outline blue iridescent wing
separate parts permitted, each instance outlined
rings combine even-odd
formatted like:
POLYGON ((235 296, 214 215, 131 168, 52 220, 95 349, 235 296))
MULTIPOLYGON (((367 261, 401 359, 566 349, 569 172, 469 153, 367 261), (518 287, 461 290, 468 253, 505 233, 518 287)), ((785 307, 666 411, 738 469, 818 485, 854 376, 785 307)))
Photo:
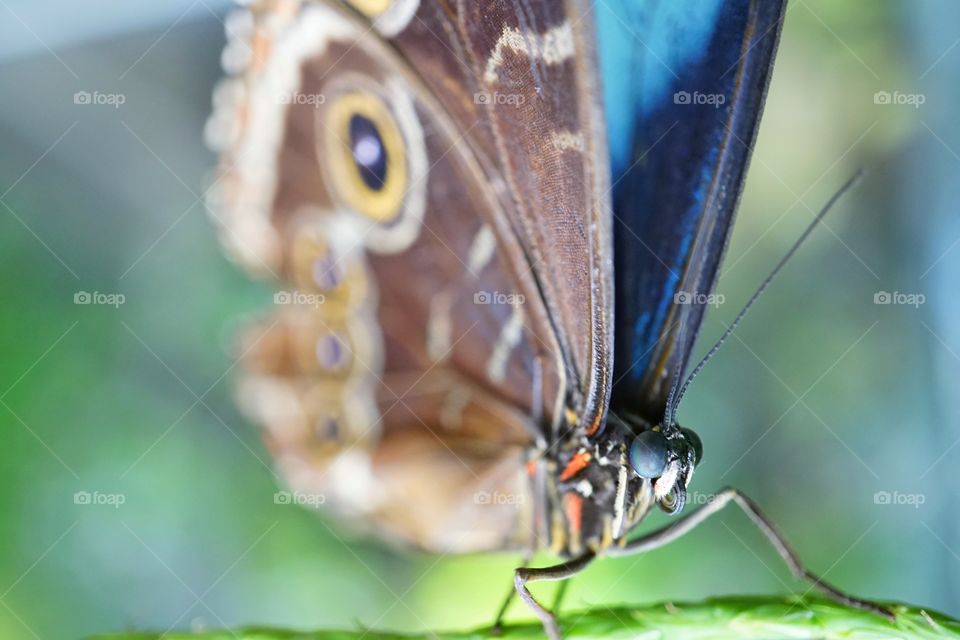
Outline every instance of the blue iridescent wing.
POLYGON ((620 0, 597 5, 600 56, 605 93, 613 181, 615 264, 615 370, 612 409, 632 411, 656 423, 662 417, 673 378, 686 367, 726 245, 754 141, 780 31, 785 2, 778 0, 701 0, 694 12, 674 2, 620 0))

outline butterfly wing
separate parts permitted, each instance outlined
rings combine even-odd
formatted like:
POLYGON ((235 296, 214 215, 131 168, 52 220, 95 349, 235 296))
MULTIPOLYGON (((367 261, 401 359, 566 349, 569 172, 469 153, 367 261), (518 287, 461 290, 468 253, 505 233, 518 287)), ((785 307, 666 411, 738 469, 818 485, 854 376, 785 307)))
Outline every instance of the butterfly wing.
POLYGON ((601 31, 600 44, 604 78, 631 77, 631 83, 608 83, 606 92, 614 184, 616 280, 616 364, 613 407, 634 412, 657 424, 663 417, 671 382, 685 369, 709 299, 730 232, 757 129, 782 22, 785 2, 760 0, 702 2, 694 13, 668 2, 602 3, 597 18, 601 31))
MULTIPOLYGON (((543 471, 526 472, 526 458, 534 445, 544 447, 553 427, 565 422, 571 396, 598 412, 609 384, 596 381, 608 360, 609 341, 587 339, 607 331, 609 269, 587 267, 608 254, 609 228, 590 222, 605 173, 592 174, 583 149, 556 144, 545 159, 535 159, 537 139, 521 134, 537 114, 556 119, 567 113, 552 93, 547 100, 525 85, 531 62, 514 51, 514 39, 497 55, 497 40, 468 31, 470 15, 449 15, 444 3, 396 1, 371 19, 383 38, 354 15, 322 4, 264 0, 230 19, 224 62, 232 76, 217 92, 207 135, 222 154, 211 206, 229 251, 244 267, 287 283, 274 312, 246 335, 239 348, 244 366, 239 400, 265 432, 268 445, 292 488, 390 537, 440 552, 535 546, 547 539, 547 516, 537 503, 543 471), (518 94, 529 88, 530 111, 506 111, 473 95, 496 89, 506 80, 518 94), (544 265, 573 269, 578 295, 544 265), (544 188, 551 201, 543 230, 536 221, 544 188), (448 39, 406 33, 416 25, 430 25, 448 39), (567 326, 574 314, 585 328, 582 334, 567 326), (458 69, 445 83, 437 68, 458 69), (479 76, 467 60, 485 59, 479 76), (489 67, 494 82, 475 85, 489 67), (573 187, 560 179, 569 169, 573 187)), ((541 47, 541 81, 579 67, 572 55, 557 61, 541 47)), ((592 140, 596 104, 573 109, 567 124, 592 140)))
MULTIPOLYGON (((405 29, 397 32, 388 22, 384 33, 418 71, 497 179, 490 185, 506 196, 505 211, 528 259, 530 269, 545 302, 567 367, 570 397, 567 402, 576 415, 574 427, 592 432, 599 428, 609 400, 612 353, 612 244, 608 160, 600 87, 596 77, 595 34, 590 3, 577 0, 547 1, 430 2, 423 0, 405 29)), ((373 20, 384 30, 382 18, 373 20)))

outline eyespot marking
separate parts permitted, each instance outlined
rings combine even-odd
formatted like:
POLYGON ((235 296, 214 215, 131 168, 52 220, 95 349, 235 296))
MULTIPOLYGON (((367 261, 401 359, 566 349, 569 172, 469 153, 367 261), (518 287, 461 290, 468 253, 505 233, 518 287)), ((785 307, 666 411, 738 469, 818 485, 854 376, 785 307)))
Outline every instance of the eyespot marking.
POLYGON ((350 355, 349 348, 342 338, 335 333, 330 333, 321 336, 317 342, 315 350, 317 360, 324 369, 331 371, 339 371, 345 368, 350 362, 350 355))
POLYGON ((399 76, 382 81, 355 71, 338 75, 324 86, 327 98, 321 108, 314 109, 314 144, 324 184, 341 221, 361 247, 374 253, 391 254, 406 250, 417 238, 421 229, 426 207, 429 167, 425 138, 416 102, 409 86, 399 76))
POLYGON ((370 189, 377 191, 381 190, 387 182, 387 174, 389 166, 389 159, 382 139, 376 125, 369 119, 362 115, 356 114, 350 118, 349 129, 350 143, 354 161, 364 182, 370 189))
POLYGON ((374 26, 384 37, 393 37, 402 31, 409 23, 419 8, 420 0, 346 0, 352 7, 373 21, 374 26))
POLYGON ((317 132, 322 141, 319 150, 321 161, 329 175, 328 184, 336 197, 352 211, 380 225, 389 225, 401 216, 407 185, 407 157, 405 151, 405 142, 395 118, 381 98, 371 92, 355 90, 337 95, 326 108, 318 111, 317 132))

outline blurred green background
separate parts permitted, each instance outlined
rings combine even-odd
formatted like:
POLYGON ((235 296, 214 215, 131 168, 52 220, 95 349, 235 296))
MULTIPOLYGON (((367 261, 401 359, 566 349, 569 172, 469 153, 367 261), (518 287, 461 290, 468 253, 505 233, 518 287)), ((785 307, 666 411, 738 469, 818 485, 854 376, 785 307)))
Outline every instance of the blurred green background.
MULTIPOLYGON (((367 625, 407 630, 488 623, 509 587, 517 556, 436 557, 398 552, 371 540, 353 539, 334 522, 298 507, 273 503, 277 482, 255 430, 234 410, 227 343, 243 315, 270 305, 270 289, 248 281, 224 259, 200 199, 213 159, 201 139, 223 40, 224 2, 0 2, 0 247, 2 251, 0 326, 0 638, 72 638, 106 630, 208 627, 254 623, 296 627, 367 625), (123 94, 123 105, 74 104, 77 91, 123 94), (77 292, 123 294, 122 306, 74 304, 77 292), (76 492, 89 492, 92 501, 123 504, 76 504, 76 492)), ((700 346, 717 336, 829 195, 859 166, 870 170, 866 182, 829 218, 694 386, 679 418, 705 440, 706 456, 692 488, 704 493, 735 483, 767 508, 813 569, 860 596, 911 601, 960 615, 959 449, 960 283, 960 125, 960 6, 947 0, 791 1, 759 143, 719 288, 728 302, 709 314, 700 346), (874 304, 877 292, 923 294, 924 305, 874 304), (877 91, 923 96, 923 105, 876 103, 877 91)), ((668 548, 639 557, 598 562, 572 584, 568 606, 803 590, 739 513, 730 511, 668 548)))

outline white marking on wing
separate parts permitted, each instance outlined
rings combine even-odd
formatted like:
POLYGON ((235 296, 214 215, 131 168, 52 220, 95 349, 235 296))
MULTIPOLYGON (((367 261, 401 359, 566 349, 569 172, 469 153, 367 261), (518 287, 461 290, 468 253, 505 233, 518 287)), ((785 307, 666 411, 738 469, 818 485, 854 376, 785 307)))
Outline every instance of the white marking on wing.
POLYGON ((498 69, 503 63, 504 50, 525 54, 532 59, 539 59, 548 65, 554 65, 562 63, 572 58, 575 51, 573 31, 569 22, 565 21, 561 24, 551 28, 541 34, 524 34, 514 27, 506 27, 497 42, 487 62, 484 77, 485 83, 492 84, 498 80, 498 69))
POLYGON ((524 324, 524 318, 521 306, 517 303, 513 308, 513 312, 501 331, 487 366, 487 374, 490 380, 496 383, 502 382, 505 377, 507 360, 514 347, 521 341, 524 324))
POLYGON ((584 141, 581 133, 566 130, 562 131, 554 131, 550 133, 551 142, 555 148, 561 151, 572 150, 579 151, 583 151, 584 147, 584 141))
POLYGON ((384 12, 374 18, 374 25, 381 35, 388 38, 394 37, 406 28, 418 10, 420 5, 420 0, 394 0, 384 12))
POLYGON ((453 298, 449 291, 443 291, 432 298, 430 305, 430 312, 427 329, 427 351, 433 361, 438 362, 445 358, 451 349, 452 339, 452 328, 451 310, 453 298))
POLYGON ((468 263, 468 269, 473 276, 477 277, 490 261, 494 254, 496 247, 496 240, 493 232, 489 225, 485 224, 477 231, 469 252, 468 263))
POLYGON ((471 398, 471 393, 461 387, 457 387, 447 394, 443 402, 440 418, 442 426, 446 429, 452 431, 460 429, 462 425, 463 415, 464 409, 469 405, 471 398))

